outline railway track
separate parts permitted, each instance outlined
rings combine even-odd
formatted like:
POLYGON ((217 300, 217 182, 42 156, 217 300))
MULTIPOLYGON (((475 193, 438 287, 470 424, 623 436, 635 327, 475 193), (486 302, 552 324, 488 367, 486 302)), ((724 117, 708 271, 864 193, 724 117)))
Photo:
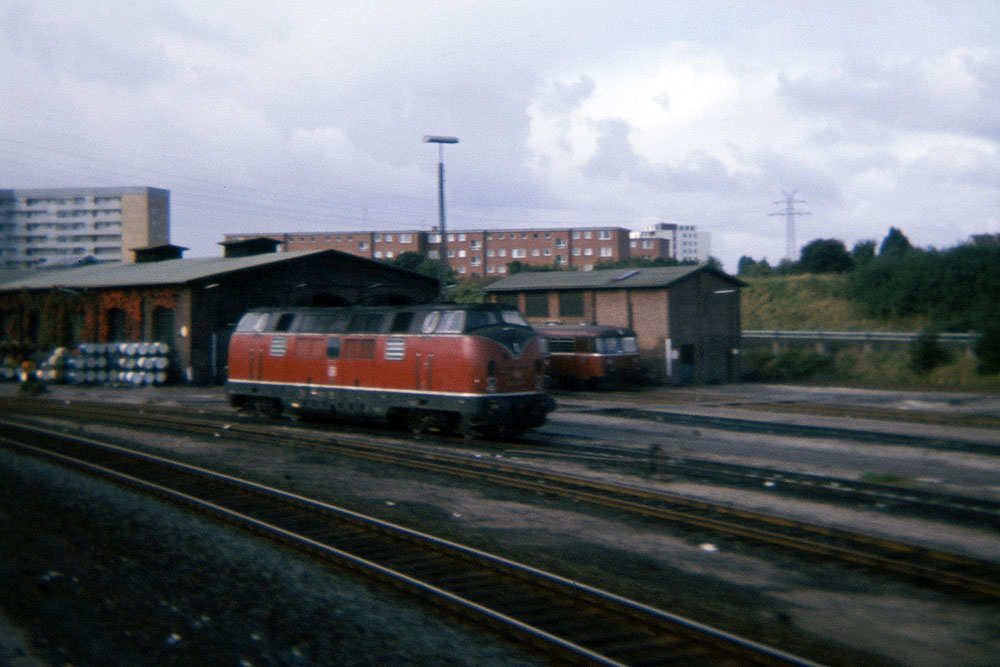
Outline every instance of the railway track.
POLYGON ((809 661, 635 602, 512 561, 267 486, 89 438, 73 437, 50 429, 0 422, 0 441, 4 446, 50 459, 168 499, 290 545, 314 557, 421 598, 531 646, 547 657, 574 664, 626 665, 637 664, 807 665, 809 661))
POLYGON ((1000 503, 989 499, 955 495, 903 485, 884 484, 755 466, 748 466, 701 459, 688 456, 674 456, 656 446, 641 452, 611 445, 574 444, 569 452, 565 446, 540 443, 538 447, 520 447, 511 452, 522 458, 578 461, 592 466, 644 476, 691 480, 718 485, 755 490, 766 489, 772 493, 833 502, 882 512, 957 522, 966 525, 993 528, 1000 524, 1000 503))
MULTIPOLYGON (((329 452, 433 473, 466 478, 482 482, 587 503, 703 534, 707 531, 726 538, 786 550, 813 559, 817 557, 990 600, 1000 598, 1000 564, 868 535, 857 534, 642 487, 605 482, 596 478, 569 475, 422 444, 358 434, 331 434, 318 430, 282 428, 281 444, 320 448, 329 452)), ((176 411, 149 409, 136 410, 104 405, 63 405, 29 400, 24 410, 72 419, 101 420, 120 425, 134 424, 138 429, 154 426, 175 431, 179 429, 209 437, 273 443, 276 433, 274 424, 254 424, 231 420, 221 423, 210 415, 179 416, 176 411)))
POLYGON ((990 456, 1000 456, 1000 445, 966 440, 942 438, 932 438, 924 436, 890 432, 816 425, 781 423, 740 418, 722 417, 636 408, 613 407, 606 408, 577 410, 587 414, 649 421, 746 433, 759 433, 795 437, 838 439, 898 446, 905 446, 980 454, 990 456))

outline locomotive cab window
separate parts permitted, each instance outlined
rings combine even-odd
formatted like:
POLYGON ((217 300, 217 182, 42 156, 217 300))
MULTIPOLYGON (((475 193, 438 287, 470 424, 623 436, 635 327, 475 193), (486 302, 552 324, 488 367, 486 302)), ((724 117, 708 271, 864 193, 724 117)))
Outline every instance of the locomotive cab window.
POLYGON ((526 326, 524 327, 530 326, 529 324, 519 310, 513 309, 505 309, 501 311, 501 318, 504 323, 513 325, 526 326))
POLYGON ((327 339, 327 357, 333 359, 340 357, 341 345, 341 339, 338 337, 332 337, 327 339))
POLYGON ((262 332, 266 326, 268 319, 268 313, 250 312, 242 316, 237 325, 236 331, 241 332, 262 332))
POLYGON ((437 331, 440 333, 460 333, 464 330, 466 313, 462 310, 446 311, 442 314, 440 323, 438 324, 437 331))
POLYGON ((427 334, 432 333, 435 329, 440 319, 441 312, 437 311, 432 311, 427 313, 421 325, 421 332, 427 334))
POLYGON ((466 332, 481 328, 495 325, 499 323, 499 318, 496 311, 478 310, 470 310, 467 314, 466 332))

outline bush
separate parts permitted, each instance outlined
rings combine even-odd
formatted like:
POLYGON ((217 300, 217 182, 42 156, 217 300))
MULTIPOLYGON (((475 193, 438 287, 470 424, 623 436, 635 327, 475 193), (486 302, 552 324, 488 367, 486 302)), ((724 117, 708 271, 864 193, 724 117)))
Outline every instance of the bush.
POLYGON ((919 374, 927 374, 936 367, 951 362, 951 355, 939 345, 937 332, 931 330, 924 330, 919 337, 912 345, 910 351, 910 368, 919 374))
POLYGON ((1000 373, 1000 323, 994 322, 986 327, 976 345, 975 350, 978 360, 976 367, 976 372, 981 375, 991 375, 1000 373))

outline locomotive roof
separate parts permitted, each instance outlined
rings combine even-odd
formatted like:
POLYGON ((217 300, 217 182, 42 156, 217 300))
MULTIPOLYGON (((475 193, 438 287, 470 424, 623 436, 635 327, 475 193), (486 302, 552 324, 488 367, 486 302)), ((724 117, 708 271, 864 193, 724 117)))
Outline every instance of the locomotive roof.
POLYGON ((332 306, 266 306, 254 308, 247 312, 316 312, 342 310, 367 310, 378 311, 401 310, 461 310, 502 308, 509 309, 517 309, 513 306, 485 302, 487 303, 436 303, 393 305, 354 305, 332 306))
POLYGON ((697 274, 708 273, 731 282, 739 286, 746 285, 742 281, 708 265, 703 264, 695 266, 686 266, 635 268, 587 271, 567 271, 521 272, 504 278, 485 287, 485 292, 516 292, 538 290, 666 288, 697 274))
POLYGON ((534 327, 536 332, 546 337, 567 336, 574 336, 597 337, 613 334, 629 336, 635 336, 634 332, 627 328, 608 325, 548 325, 534 327))

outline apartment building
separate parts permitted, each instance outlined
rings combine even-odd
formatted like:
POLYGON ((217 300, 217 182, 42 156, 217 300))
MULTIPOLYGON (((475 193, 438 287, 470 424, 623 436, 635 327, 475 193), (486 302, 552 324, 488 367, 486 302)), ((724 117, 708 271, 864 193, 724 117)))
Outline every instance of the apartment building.
MULTIPOLYGON (((591 271, 599 263, 620 261, 637 256, 651 259, 671 257, 667 252, 671 244, 661 239, 652 239, 650 249, 645 249, 645 243, 638 244, 643 248, 640 254, 633 250, 628 229, 619 227, 481 230, 455 230, 446 232, 445 246, 449 265, 459 277, 504 276, 510 263, 517 262, 530 266, 550 266, 591 271)), ((416 252, 436 260, 440 258, 441 236, 439 232, 408 231, 404 232, 325 232, 305 233, 225 234, 226 242, 262 236, 278 241, 283 251, 332 249, 373 259, 393 259, 403 252, 416 252)))
POLYGON ((23 269, 74 264, 88 258, 98 262, 134 262, 134 249, 169 244, 169 191, 150 187, 0 189, 0 269, 23 269))
POLYGON ((649 227, 642 231, 630 233, 630 248, 632 255, 645 258, 668 257, 682 262, 689 261, 700 263, 707 262, 711 253, 710 234, 706 232, 698 232, 695 226, 661 222, 649 227))

